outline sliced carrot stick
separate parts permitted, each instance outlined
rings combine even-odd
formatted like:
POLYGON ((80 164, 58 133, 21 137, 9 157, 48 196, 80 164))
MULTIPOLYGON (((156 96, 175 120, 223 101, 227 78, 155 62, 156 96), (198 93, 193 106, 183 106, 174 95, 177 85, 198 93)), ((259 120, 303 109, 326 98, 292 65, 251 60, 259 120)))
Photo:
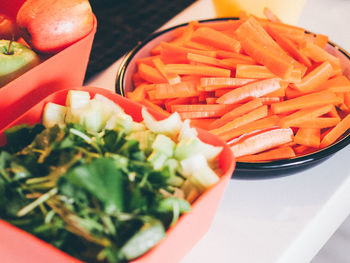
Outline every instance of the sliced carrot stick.
POLYGON ((279 121, 279 117, 275 115, 273 115, 256 121, 255 122, 246 124, 229 131, 220 135, 220 138, 226 141, 230 140, 237 137, 254 131, 261 130, 273 127, 277 125, 279 121))
POLYGON ((239 64, 236 67, 236 73, 235 77, 238 78, 249 78, 253 79, 268 78, 272 78, 277 76, 269 70, 264 66, 260 65, 259 65, 239 64))
POLYGON ((227 20, 219 22, 212 22, 200 23, 196 23, 194 26, 195 28, 206 27, 220 31, 231 30, 229 29, 235 28, 241 24, 242 22, 243 21, 230 19, 228 20, 227 20))
POLYGON ((157 57, 153 59, 153 63, 155 67, 168 82, 170 84, 176 84, 182 81, 179 75, 175 74, 167 74, 165 71, 165 66, 164 64, 159 57, 157 57))
POLYGON ((145 99, 145 85, 141 85, 137 86, 132 92, 127 92, 127 97, 132 100, 136 101, 140 101, 144 99, 145 99))
POLYGON ((320 129, 332 127, 336 125, 340 122, 340 118, 334 117, 316 117, 318 118, 313 118, 300 123, 295 125, 295 127, 304 128, 316 128, 320 129))
POLYGON ((309 146, 314 148, 318 148, 320 144, 320 129, 318 128, 299 128, 295 136, 294 137, 294 142, 301 145, 309 146))
POLYGON ((267 117, 268 113, 268 109, 266 105, 264 105, 251 111, 241 116, 236 118, 222 126, 218 128, 209 130, 214 134, 220 136, 220 134, 222 134, 241 126, 266 117, 267 117))
POLYGON ((247 155, 240 157, 237 158, 236 161, 241 162, 252 162, 267 161, 271 161, 283 159, 287 159, 295 157, 296 155, 292 147, 288 146, 281 146, 264 152, 252 155, 247 155))
POLYGON ((141 63, 138 67, 138 73, 140 77, 149 82, 154 83, 163 83, 167 82, 167 81, 156 68, 153 67, 146 64, 141 63))
POLYGON ((198 127, 203 129, 208 130, 211 123, 215 120, 217 119, 215 118, 203 118, 199 119, 193 118, 191 119, 190 120, 191 126, 193 126, 198 127))
POLYGON ((145 106, 149 108, 151 108, 157 111, 165 116, 170 116, 171 114, 158 105, 155 104, 149 100, 145 99, 141 101, 138 102, 145 106))
POLYGON ((247 155, 254 154, 276 147, 289 142, 293 140, 293 132, 290 128, 282 129, 277 128, 264 132, 258 134, 250 137, 242 141, 235 144, 230 147, 233 152, 234 156, 237 158, 241 156, 247 155))
POLYGON ((205 64, 230 69, 235 69, 235 65, 231 65, 227 63, 221 63, 221 60, 220 60, 216 58, 200 55, 198 54, 188 53, 187 56, 188 59, 191 63, 191 61, 205 64))
POLYGON ((185 112, 179 112, 180 117, 183 119, 190 119, 207 118, 213 118, 221 116, 223 111, 187 111, 185 112))
POLYGON ((293 86, 294 87, 298 90, 304 93, 315 91, 319 86, 331 77, 333 73, 333 69, 330 63, 326 61, 327 62, 324 62, 309 73, 304 77, 303 77, 301 81, 297 83, 294 83, 293 86))
POLYGON ((268 79, 262 80, 247 84, 241 87, 234 89, 231 91, 225 94, 217 99, 217 103, 222 104, 232 104, 241 102, 245 101, 250 98, 257 98, 265 95, 279 89, 280 87, 280 83, 278 78, 270 78, 272 79, 268 79))
POLYGON ((231 109, 232 107, 231 105, 217 104, 175 104, 171 106, 171 111, 174 112, 176 111, 180 113, 180 112, 197 111, 226 111, 231 109))
POLYGON ((322 106, 310 107, 304 108, 294 113, 290 114, 285 117, 281 118, 280 122, 280 126, 284 128, 289 127, 293 127, 298 124, 302 123, 308 120, 319 117, 331 111, 332 107, 335 107, 331 104, 329 104, 322 106))
POLYGON ((133 73, 132 80, 134 87, 136 87, 142 84, 148 83, 147 81, 142 78, 138 72, 137 71, 134 75, 133 73))
POLYGON ((283 79, 289 78, 293 69, 293 64, 288 61, 284 59, 276 52, 268 50, 263 46, 259 43, 255 42, 247 37, 240 39, 243 49, 247 53, 256 61, 267 67, 269 70, 279 77, 283 79))
POLYGON ((247 113, 263 105, 259 98, 257 98, 243 104, 235 108, 221 116, 221 117, 213 122, 210 126, 211 129, 215 129, 220 127, 229 122, 240 116, 242 116, 247 113))
POLYGON ((155 94, 155 98, 158 99, 163 99, 178 98, 189 97, 198 96, 199 92, 197 88, 197 83, 193 81, 183 81, 179 83, 174 85, 171 85, 167 83, 159 84, 156 85, 155 94))
POLYGON ((287 100, 277 103, 271 105, 271 109, 274 114, 279 114, 293 111, 309 107, 313 107, 330 104, 334 104, 335 105, 340 103, 341 102, 339 98, 332 92, 327 90, 325 91, 317 92, 304 95, 293 99, 287 100))
POLYGON ((315 38, 313 43, 323 49, 325 49, 328 42, 328 36, 321 34, 316 34, 315 38))
POLYGON ((235 39, 230 37, 223 33, 214 29, 207 27, 201 27, 194 31, 191 38, 192 42, 193 41, 210 45, 219 49, 236 52, 237 53, 241 50, 241 46, 240 42, 235 39))
POLYGON ((341 75, 327 80, 320 85, 318 89, 320 90, 327 89, 333 92, 350 92, 350 80, 346 77, 343 75, 341 75))
POLYGON ((230 87, 234 88, 235 87, 239 87, 252 82, 256 80, 254 79, 240 78, 236 78, 226 77, 228 78, 220 77, 202 77, 200 80, 200 85, 207 91, 214 91, 217 89, 225 88, 230 87))
POLYGON ((239 53, 232 52, 223 50, 216 50, 216 57, 220 59, 227 59, 231 58, 243 61, 246 63, 244 64, 255 64, 256 62, 249 56, 239 53))
POLYGON ((314 61, 317 62, 323 62, 327 61, 335 68, 340 67, 340 59, 332 55, 317 45, 309 41, 307 41, 306 40, 305 45, 302 49, 302 51, 314 61))
POLYGON ((266 18, 271 21, 277 23, 281 23, 281 20, 267 7, 266 6, 263 10, 263 12, 266 18))
POLYGON ((344 103, 350 110, 350 92, 345 92, 344 95, 344 103))
MULTIPOLYGON (((205 51, 205 50, 209 51, 207 50, 215 51, 216 49, 214 47, 200 43, 189 40, 183 43, 184 48, 185 47, 193 49, 201 50, 205 51)), ((217 54, 217 51, 216 52, 217 54)))
POLYGON ((322 139, 320 146, 322 148, 329 146, 342 136, 342 134, 346 132, 350 127, 350 114, 348 114, 345 118, 340 121, 335 127, 331 129, 329 133, 322 139))
POLYGON ((281 78, 286 79, 290 73, 293 67, 297 68, 303 72, 306 70, 306 67, 295 60, 284 51, 273 39, 258 22, 255 18, 251 17, 246 21, 235 31, 244 51, 249 55, 256 61, 264 65, 272 72, 281 78))
POLYGON ((156 58, 160 58, 160 55, 154 55, 156 56, 151 56, 139 58, 136 60, 136 64, 138 65, 142 63, 154 67, 153 59, 154 60, 156 58))
POLYGON ((279 97, 260 97, 261 101, 262 101, 263 105, 270 105, 274 103, 280 102, 281 100, 281 98, 279 97))
POLYGON ((231 73, 231 71, 227 69, 220 68, 211 66, 198 65, 184 64, 168 64, 164 66, 167 73, 170 73, 182 75, 194 75, 207 76, 226 77, 230 77, 231 73))
POLYGON ((191 97, 182 97, 184 98, 179 98, 169 99, 164 103, 165 107, 168 112, 171 112, 171 107, 172 105, 181 104, 186 104, 191 102, 191 97))
MULTIPOLYGON (((268 78, 272 78, 277 76, 266 67, 261 65, 259 65, 239 64, 237 64, 236 69, 236 78, 250 78, 255 79, 268 78)), ((301 80, 302 72, 298 69, 293 69, 289 77, 285 79, 286 81, 294 83, 298 82, 301 80)))
POLYGON ((293 57, 297 60, 305 65, 305 66, 309 67, 311 66, 311 62, 309 58, 302 52, 300 50, 295 43, 294 43, 288 38, 281 34, 276 30, 272 28, 269 26, 266 27, 267 32, 271 35, 280 46, 293 57))

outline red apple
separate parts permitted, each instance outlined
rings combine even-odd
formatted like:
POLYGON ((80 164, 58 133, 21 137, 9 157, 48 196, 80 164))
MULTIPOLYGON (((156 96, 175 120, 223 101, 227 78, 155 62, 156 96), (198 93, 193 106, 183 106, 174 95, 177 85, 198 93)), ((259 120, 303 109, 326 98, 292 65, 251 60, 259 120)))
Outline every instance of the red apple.
POLYGON ((21 7, 18 12, 16 21, 20 31, 21 35, 30 46, 36 51, 46 53, 54 53, 60 51, 68 46, 84 37, 92 30, 94 21, 92 9, 88 0, 27 0, 21 7))
POLYGON ((16 22, 12 19, 4 14, 0 14, 0 39, 15 40, 18 38, 18 34, 17 29, 16 22))

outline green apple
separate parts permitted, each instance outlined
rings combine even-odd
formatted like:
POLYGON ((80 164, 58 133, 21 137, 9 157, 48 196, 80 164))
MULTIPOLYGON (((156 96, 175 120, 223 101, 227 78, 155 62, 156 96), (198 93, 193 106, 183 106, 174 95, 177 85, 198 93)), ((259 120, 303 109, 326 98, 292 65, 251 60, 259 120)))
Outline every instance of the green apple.
POLYGON ((21 75, 27 71, 40 63, 40 60, 37 54, 32 50, 24 45, 17 42, 12 41, 8 40, 0 40, 0 88, 6 84, 21 75))

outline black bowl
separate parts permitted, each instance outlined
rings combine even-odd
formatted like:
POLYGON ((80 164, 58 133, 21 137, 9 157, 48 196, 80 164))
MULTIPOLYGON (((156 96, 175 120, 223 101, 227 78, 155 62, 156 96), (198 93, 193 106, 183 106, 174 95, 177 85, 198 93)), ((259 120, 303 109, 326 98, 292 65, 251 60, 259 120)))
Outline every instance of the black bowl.
MULTIPOLYGON (((324 161, 338 151, 347 146, 350 142, 350 129, 340 139, 331 145, 318 151, 305 155, 293 158, 266 162, 237 162, 233 178, 252 179, 263 179, 290 175, 312 167, 324 161)), ((131 91, 133 89, 132 80, 132 75, 136 70, 135 60, 142 57, 148 56, 151 49, 157 45, 161 41, 169 41, 172 37, 172 31, 179 27, 187 25, 187 23, 184 23, 155 33, 139 44, 125 56, 117 73, 116 84, 116 92, 124 96, 127 91, 131 91)), ((350 54, 332 42, 329 42, 327 46, 327 51, 332 54, 340 58, 342 63, 344 74, 350 79, 350 54)), ((201 23, 229 20, 237 20, 237 17, 231 17, 229 18, 221 18, 204 20, 198 21, 201 23)))

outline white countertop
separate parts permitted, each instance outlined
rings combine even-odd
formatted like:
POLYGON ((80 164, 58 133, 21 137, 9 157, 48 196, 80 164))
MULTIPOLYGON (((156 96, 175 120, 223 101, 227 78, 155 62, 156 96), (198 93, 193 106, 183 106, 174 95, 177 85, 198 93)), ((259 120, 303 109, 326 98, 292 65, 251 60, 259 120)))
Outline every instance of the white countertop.
MULTIPOLYGON (((183 259, 182 263, 232 262, 247 263, 284 263, 288 262, 297 263, 309 262, 350 213, 350 167, 348 163, 350 155, 350 147, 348 146, 321 164, 305 171, 293 175, 278 178, 259 180, 248 180, 236 179, 230 180, 210 230, 204 237, 183 259)), ((346 50, 350 51, 350 35, 346 29, 350 24, 350 0, 307 0, 297 25, 316 33, 322 33, 328 35, 332 41, 346 50)), ((163 28, 192 20, 211 18, 215 16, 211 0, 200 0, 195 3, 162 27, 163 28)), ((114 90, 115 75, 121 61, 117 57, 115 63, 92 79, 84 85, 96 86, 114 90)))

